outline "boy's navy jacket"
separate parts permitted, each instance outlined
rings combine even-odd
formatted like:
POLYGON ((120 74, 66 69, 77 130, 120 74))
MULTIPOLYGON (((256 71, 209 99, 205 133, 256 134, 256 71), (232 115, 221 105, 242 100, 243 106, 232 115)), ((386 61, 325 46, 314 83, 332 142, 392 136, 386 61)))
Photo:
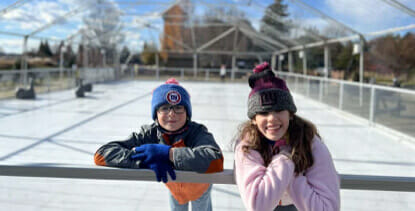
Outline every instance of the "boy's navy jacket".
MULTIPOLYGON (((181 133, 173 135, 169 135, 161 131, 156 123, 142 126, 139 133, 133 132, 127 140, 109 142, 98 149, 94 157, 95 163, 98 165, 113 167, 132 168, 139 168, 140 160, 135 160, 129 158, 134 153, 133 148, 144 144, 164 144, 172 146, 174 150, 173 156, 174 160, 173 165, 176 170, 194 171, 200 173, 211 173, 223 171, 223 155, 212 134, 208 132, 207 128, 203 125, 195 122, 188 122, 185 130, 181 133)), ((198 199, 208 188, 210 184, 201 184, 168 182, 167 185, 175 199, 181 204, 198 199)))

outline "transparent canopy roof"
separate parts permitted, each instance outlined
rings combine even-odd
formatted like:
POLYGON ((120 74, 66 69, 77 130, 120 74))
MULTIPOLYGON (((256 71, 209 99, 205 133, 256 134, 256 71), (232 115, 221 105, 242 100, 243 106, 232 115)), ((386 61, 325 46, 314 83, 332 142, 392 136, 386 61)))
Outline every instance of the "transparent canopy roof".
POLYGON ((244 43, 244 52, 273 52, 319 42, 346 41, 359 38, 370 39, 378 35, 387 33, 402 34, 415 31, 415 1, 411 0, 263 0, 256 1, 248 0, 183 0, 179 1, 157 0, 152 1, 138 0, 1 0, 0 4, 0 51, 22 53, 23 37, 28 36, 28 49, 37 47, 40 41, 45 40, 56 45, 63 41, 67 44, 75 45, 83 43, 99 46, 115 45, 119 48, 126 46, 133 51, 141 51, 145 43, 152 44, 161 52, 164 39, 169 39, 182 46, 184 52, 220 50, 229 50, 234 45, 226 40, 218 41, 226 36, 236 40, 236 44, 244 43), (171 32, 178 26, 182 27, 181 32, 171 32))

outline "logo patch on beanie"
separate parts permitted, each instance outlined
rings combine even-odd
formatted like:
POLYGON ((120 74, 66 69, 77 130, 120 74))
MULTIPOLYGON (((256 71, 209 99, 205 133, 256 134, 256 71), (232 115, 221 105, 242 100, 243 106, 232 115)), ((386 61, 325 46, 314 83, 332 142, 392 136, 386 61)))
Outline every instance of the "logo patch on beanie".
POLYGON ((263 106, 277 104, 278 102, 278 97, 277 93, 273 92, 264 92, 266 93, 261 93, 260 98, 261 96, 260 101, 261 105, 263 106))
POLYGON ((181 101, 181 96, 179 92, 175 90, 173 90, 169 91, 166 95, 166 99, 169 104, 174 105, 179 104, 181 101))

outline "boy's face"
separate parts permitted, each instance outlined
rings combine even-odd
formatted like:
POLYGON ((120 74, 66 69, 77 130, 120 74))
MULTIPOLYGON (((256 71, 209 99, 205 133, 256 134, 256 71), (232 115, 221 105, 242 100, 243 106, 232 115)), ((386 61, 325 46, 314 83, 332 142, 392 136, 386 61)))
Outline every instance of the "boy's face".
POLYGON ((176 131, 183 127, 185 125, 187 117, 187 113, 185 107, 182 105, 176 105, 164 104, 157 109, 157 119, 161 127, 168 131, 172 131, 170 132, 176 131))

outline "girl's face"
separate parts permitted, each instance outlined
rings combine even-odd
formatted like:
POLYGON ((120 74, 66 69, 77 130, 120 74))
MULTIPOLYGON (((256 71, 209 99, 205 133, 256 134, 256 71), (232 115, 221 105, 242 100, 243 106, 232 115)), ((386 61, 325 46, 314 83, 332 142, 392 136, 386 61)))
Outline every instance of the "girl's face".
POLYGON ((259 131, 268 139, 273 141, 277 141, 283 137, 287 131, 289 126, 290 115, 289 111, 285 110, 281 111, 276 111, 260 113, 256 114, 254 118, 252 120, 254 125, 256 125, 259 131))
POLYGON ((160 108, 157 111, 157 119, 161 127, 168 131, 172 131, 170 132, 176 131, 183 127, 185 124, 187 119, 187 115, 185 107, 181 105, 177 105, 173 106, 168 104, 158 107, 160 108))

